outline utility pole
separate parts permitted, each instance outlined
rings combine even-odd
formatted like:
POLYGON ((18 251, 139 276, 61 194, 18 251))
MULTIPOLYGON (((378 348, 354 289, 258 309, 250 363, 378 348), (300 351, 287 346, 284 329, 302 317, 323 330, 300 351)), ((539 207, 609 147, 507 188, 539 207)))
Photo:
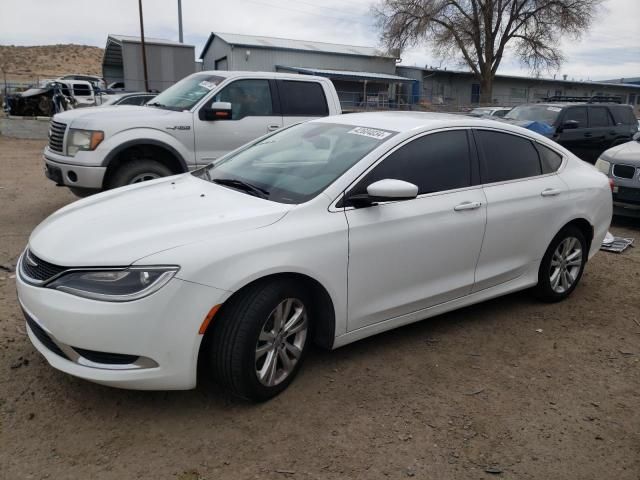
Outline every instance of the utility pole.
POLYGON ((182 11, 182 0, 178 0, 178 17, 179 37, 179 42, 183 44, 183 32, 182 11))
POLYGON ((142 0, 138 0, 139 6, 140 27, 141 35, 141 43, 143 66, 145 87, 145 91, 149 91, 148 77, 147 68, 146 49, 144 32, 143 17, 142 0))

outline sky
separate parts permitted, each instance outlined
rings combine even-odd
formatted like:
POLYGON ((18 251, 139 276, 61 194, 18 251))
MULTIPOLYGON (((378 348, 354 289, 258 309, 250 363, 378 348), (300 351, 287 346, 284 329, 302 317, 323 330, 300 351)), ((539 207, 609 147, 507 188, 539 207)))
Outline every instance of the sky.
MULTIPOLYGON (((371 8, 374 0, 182 0, 185 43, 194 44, 198 56, 211 31, 260 35, 357 45, 381 47, 371 8)), ((98 2, 83 0, 0 0, 0 45, 40 45, 74 43, 105 47, 107 34, 139 35, 138 0, 105 0, 98 2)), ((640 0, 605 0, 589 32, 578 39, 566 38, 561 41, 565 61, 559 70, 541 72, 544 77, 567 75, 572 80, 597 80, 640 76, 640 0)), ((177 0, 143 0, 146 36, 174 39, 178 39, 177 0)), ((431 53, 427 44, 402 52, 402 64, 413 66, 438 66, 450 69, 466 69, 457 59, 439 59, 431 53)), ((528 75, 532 73, 510 54, 501 64, 498 74, 528 75)))

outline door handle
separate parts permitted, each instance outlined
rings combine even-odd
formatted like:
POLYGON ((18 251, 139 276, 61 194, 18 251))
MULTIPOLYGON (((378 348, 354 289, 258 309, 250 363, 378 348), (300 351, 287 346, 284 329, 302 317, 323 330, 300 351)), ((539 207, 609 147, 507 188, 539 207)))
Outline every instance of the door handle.
POLYGON ((271 132, 276 130, 282 127, 279 125, 269 125, 267 128, 268 131, 271 132))
POLYGON ((561 192, 561 190, 552 188, 547 188, 541 192, 541 196, 545 197, 552 196, 556 196, 560 194, 561 192))
POLYGON ((592 133, 584 133, 584 137, 588 137, 586 138, 592 137, 592 133))
POLYGON ((457 211, 472 210, 480 208, 482 204, 481 202, 468 202, 468 201, 460 204, 454 207, 454 210, 457 211))

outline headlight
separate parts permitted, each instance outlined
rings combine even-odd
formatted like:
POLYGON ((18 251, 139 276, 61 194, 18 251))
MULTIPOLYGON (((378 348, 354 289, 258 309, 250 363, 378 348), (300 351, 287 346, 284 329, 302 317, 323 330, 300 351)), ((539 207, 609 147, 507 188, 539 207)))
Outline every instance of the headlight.
POLYGON ((86 130, 76 129, 70 128, 67 140, 67 156, 75 156, 76 153, 81 150, 95 150, 104 138, 104 132, 100 131, 86 130))
POLYGON ((608 176, 611 164, 611 163, 600 158, 596 161, 595 166, 598 170, 608 176))
POLYGON ((180 268, 176 266, 167 266, 157 267, 132 267, 127 269, 70 271, 47 285, 48 288, 52 288, 85 298, 115 302, 122 302, 136 300, 152 294, 164 286, 175 274, 180 268))

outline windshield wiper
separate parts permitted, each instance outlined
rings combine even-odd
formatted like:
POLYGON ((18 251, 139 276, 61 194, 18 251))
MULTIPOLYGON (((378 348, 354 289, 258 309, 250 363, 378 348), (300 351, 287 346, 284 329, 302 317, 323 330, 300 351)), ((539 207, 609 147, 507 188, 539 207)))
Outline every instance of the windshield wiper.
POLYGON ((155 102, 151 102, 146 104, 146 105, 151 106, 153 106, 161 108, 168 108, 167 105, 161 104, 163 103, 155 102))
POLYGON ((269 191, 238 179, 218 178, 213 180, 214 183, 238 189, 255 196, 262 198, 268 198, 269 191))

